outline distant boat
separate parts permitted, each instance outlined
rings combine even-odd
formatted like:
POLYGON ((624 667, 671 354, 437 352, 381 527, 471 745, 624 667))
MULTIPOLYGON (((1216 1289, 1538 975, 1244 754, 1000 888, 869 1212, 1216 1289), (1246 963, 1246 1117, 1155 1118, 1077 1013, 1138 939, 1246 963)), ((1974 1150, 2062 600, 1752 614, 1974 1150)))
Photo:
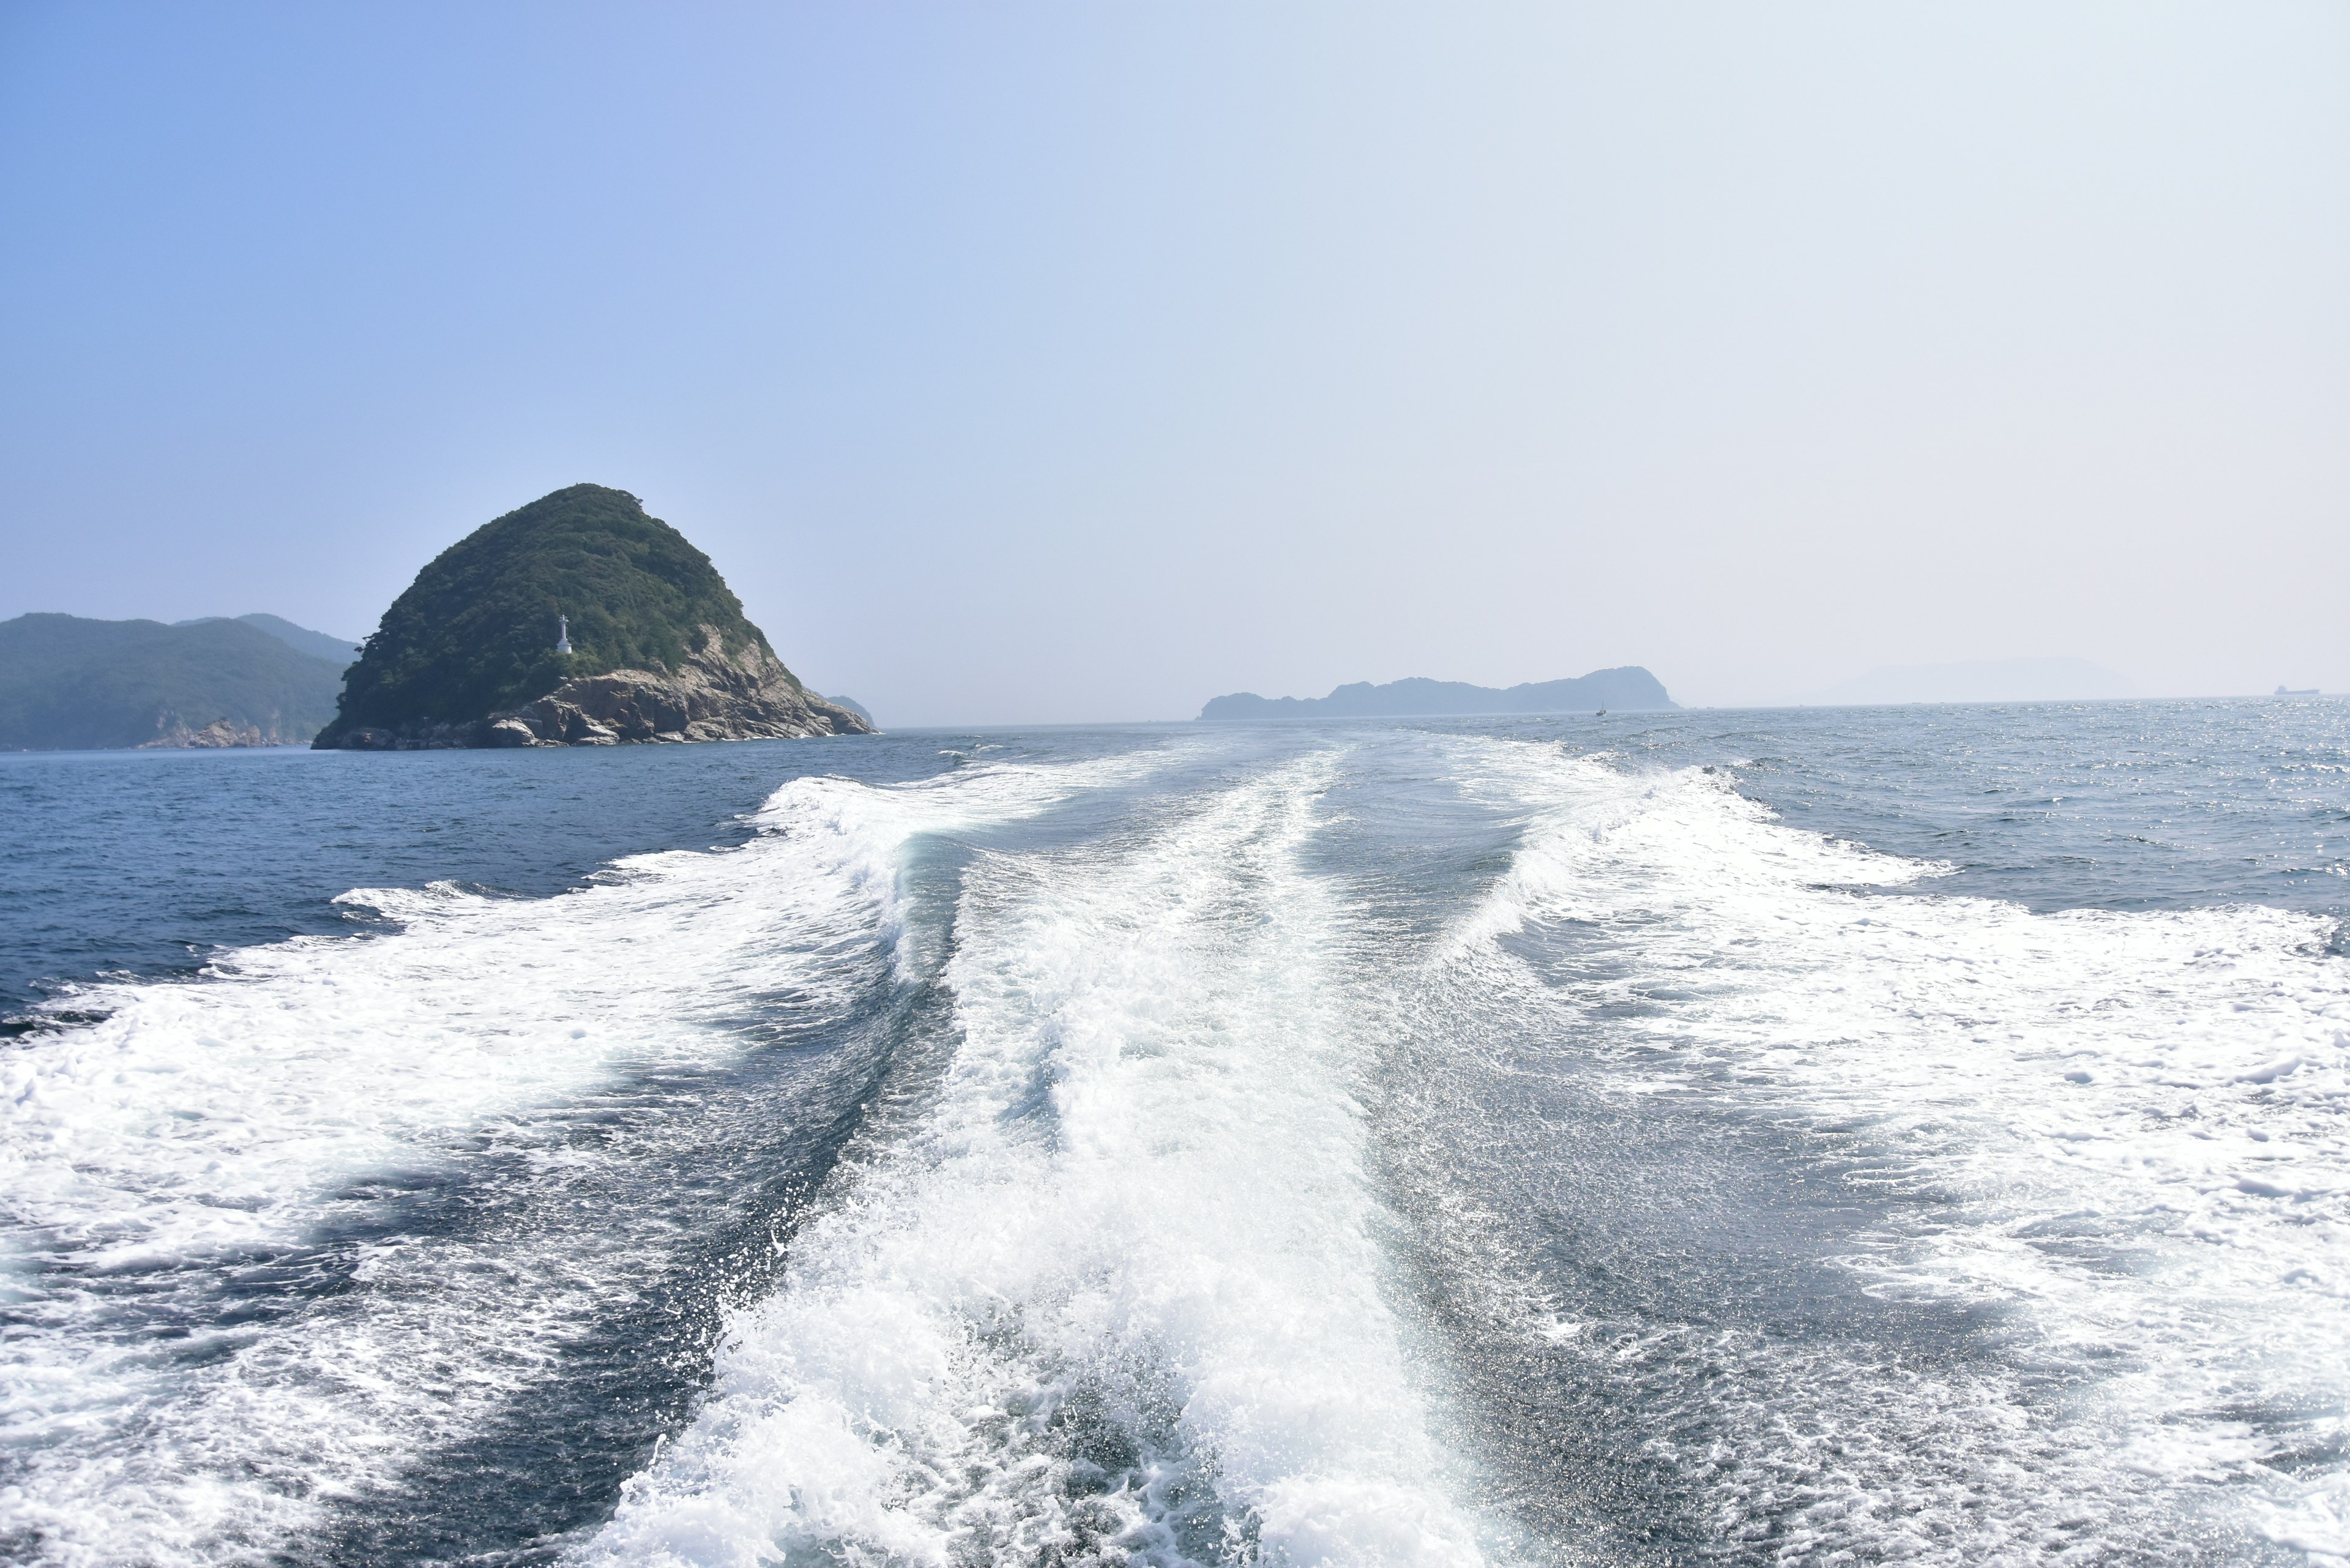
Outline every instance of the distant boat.
POLYGON ((2281 684, 2275 690, 2273 695, 2282 697, 2314 696, 2320 694, 2319 690, 2314 688, 2305 689, 2290 689, 2281 684))

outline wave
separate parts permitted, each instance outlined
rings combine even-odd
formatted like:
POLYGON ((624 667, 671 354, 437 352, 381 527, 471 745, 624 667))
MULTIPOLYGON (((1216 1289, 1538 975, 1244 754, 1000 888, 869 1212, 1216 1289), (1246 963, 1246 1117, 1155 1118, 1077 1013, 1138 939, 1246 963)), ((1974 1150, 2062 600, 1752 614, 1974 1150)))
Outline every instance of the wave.
POLYGON ((102 985, 70 1000, 100 1022, 26 1039, 0 1059, 0 1267, 10 1331, 0 1355, 0 1436, 10 1469, 0 1499, 0 1538, 16 1555, 65 1562, 204 1563, 269 1554, 326 1529, 354 1503, 395 1493, 420 1455, 459 1440, 555 1370, 581 1324, 640 1288, 656 1255, 677 1245, 655 1201, 617 1210, 588 1199, 599 1168, 657 1158, 727 1064, 847 1017, 890 984, 902 960, 900 876, 911 841, 1019 817, 1149 768, 1138 759, 1061 767, 979 767, 924 784, 878 788, 822 777, 785 784, 756 815, 757 835, 733 850, 639 856, 553 899, 499 899, 446 886, 346 895, 398 925, 382 936, 300 939, 224 955, 195 982, 102 985))
POLYGON ((1330 987, 1347 922, 1325 888, 1298 864, 1332 761, 1314 757, 1168 812, 1156 826, 1057 854, 986 861, 967 877, 950 965, 962 1043, 936 1104, 919 1128, 872 1153, 823 1218, 801 1231, 780 1290, 735 1321, 703 1416, 629 1494, 582 1563, 823 1561, 1461 1563, 1481 1560, 1388 1301, 1355 1078, 1363 1048, 1330 987))
MULTIPOLYGON (((1530 1355, 1565 1389, 1604 1386, 1639 1414, 1631 1441, 1660 1505, 1720 1551, 1960 1563, 2065 1554, 2180 1562, 2235 1559, 2271 1544, 2345 1554, 2342 1388, 2350 1371, 2350 1153, 2338 1136, 2350 1081, 2350 982, 2318 919, 2260 908, 2035 914, 2011 903, 1934 894, 1935 867, 1783 826, 1713 768, 1647 774, 1545 746, 1471 742, 1478 774, 1529 814, 1513 862, 1392 1003, 1424 1095, 1393 1116, 1397 1179, 1451 1250, 1437 1266, 1486 1336, 1470 1354, 1524 1369, 1530 1355), (1636 1268, 1679 1283, 1659 1294, 1591 1274, 1619 1243, 1650 1250, 1636 1268), (1594 1172, 1571 1125, 1676 1150, 1666 1165, 1631 1147, 1594 1172), (1521 1223, 1529 1203, 1588 1204, 1615 1217, 1521 1223), (1494 1131, 1504 1103, 1541 1137, 1494 1131)), ((1563 1395, 1544 1420, 1615 1420, 1563 1395)))
POLYGON ((783 1289, 739 1319, 703 1417, 632 1493, 582 1562, 754 1561, 809 1548, 845 1561, 1223 1561, 1238 1555, 1305 1563, 1463 1563, 1479 1558, 1388 1310, 1352 1080, 1359 1047, 1326 988, 1342 919, 1297 862, 1328 759, 1310 759, 1174 814, 1153 831, 1036 859, 988 863, 967 880, 951 965, 962 1045, 927 1124, 865 1163, 825 1219, 801 1232, 783 1289))
POLYGON ((614 1563, 1470 1563, 1494 1561, 2278 1561, 2349 1557, 2350 1154, 2350 978, 2319 919, 2258 908, 2053 914, 1938 891, 1940 867, 1792 827, 1738 793, 1736 769, 1659 772, 1515 740, 1243 732, 1059 766, 969 758, 921 785, 802 779, 775 791, 738 848, 632 858, 558 898, 506 900, 447 887, 349 896, 394 929, 233 952, 196 981, 94 987, 99 1022, 28 1037, 0 1059, 1 1555, 61 1563, 499 1559, 444 1518, 497 1512, 511 1558, 614 1563))

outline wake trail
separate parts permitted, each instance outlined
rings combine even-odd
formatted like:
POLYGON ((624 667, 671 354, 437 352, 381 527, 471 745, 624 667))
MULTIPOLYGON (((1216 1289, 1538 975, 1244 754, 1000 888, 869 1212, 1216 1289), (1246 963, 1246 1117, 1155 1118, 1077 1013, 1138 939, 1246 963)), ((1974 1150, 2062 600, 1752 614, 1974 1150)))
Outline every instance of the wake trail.
POLYGON ((1488 1440, 1519 1455, 1510 1507, 1614 1559, 2219 1562, 2345 1553, 2343 1387, 2350 1371, 2350 1152, 2338 1129, 2350 1093, 2350 981, 2314 919, 2262 909, 2036 914, 2010 903, 1933 894, 1934 867, 1782 826, 1712 768, 1642 774, 1541 745, 1463 743, 1464 764, 1528 814, 1508 867, 1389 999, 1397 1092, 1381 1103, 1390 1176, 1423 1232, 1488 1440))
MULTIPOLYGON (((614 1352, 589 1343, 618 1322, 644 1322, 642 1356, 689 1387, 714 1330, 681 1272, 708 1264, 712 1225, 775 1183, 743 1156, 806 1162, 870 1089, 920 963, 906 940, 901 877, 910 845, 1042 813, 1084 790, 1131 780, 1147 761, 972 769, 908 787, 802 778, 778 789, 739 848, 639 857, 554 899, 506 900, 444 888, 348 895, 399 923, 387 935, 302 939, 226 955, 195 982, 99 986, 74 1000, 103 1019, 21 1042, 0 1062, 0 1284, 6 1291, 0 1362, 0 1542, 16 1559, 61 1563, 208 1563, 297 1554, 341 1532, 351 1554, 380 1554, 394 1538, 351 1523, 394 1509, 437 1454, 463 1453, 541 1391, 614 1352), (764 1106, 773 1126, 729 1122, 736 1104, 764 1106)), ((608 1439, 587 1422, 565 1449, 630 1441, 623 1420, 608 1439)))
POLYGON ((1465 1564, 1482 1560, 1388 1302, 1356 1080, 1361 1045, 1332 986, 1347 925, 1326 883, 1300 868, 1335 759, 1315 755, 1168 808, 1088 846, 983 859, 967 873, 947 971, 961 1041, 922 1121, 840 1175, 830 1208, 801 1230, 775 1294, 735 1316, 702 1417, 638 1483, 580 1563, 743 1564, 785 1560, 973 1563, 1111 1562, 1465 1564))

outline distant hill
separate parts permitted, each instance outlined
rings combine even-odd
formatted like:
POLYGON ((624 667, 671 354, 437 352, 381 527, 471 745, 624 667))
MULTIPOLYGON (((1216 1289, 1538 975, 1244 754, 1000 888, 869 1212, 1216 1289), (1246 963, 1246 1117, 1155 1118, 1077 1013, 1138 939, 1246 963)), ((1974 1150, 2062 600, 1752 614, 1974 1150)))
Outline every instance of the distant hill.
POLYGON ((1232 694, 1209 701, 1198 717, 1205 722, 1334 717, 1416 717, 1481 714, 1539 714, 1614 710, 1671 710, 1677 707, 1660 683, 1644 668, 1633 666, 1595 671, 1583 677, 1494 689, 1464 683, 1413 678, 1378 685, 1364 682, 1340 686, 1322 699, 1268 699, 1251 693, 1232 694))
POLYGON ((275 615, 254 613, 233 618, 209 617, 172 623, 178 626, 192 626, 229 618, 269 634, 306 655, 332 660, 339 669, 352 663, 360 654, 358 642, 307 628, 275 615))
POLYGON ((1819 705, 1884 705, 2014 701, 2052 701, 2131 698, 2139 694, 2133 683, 2125 677, 2079 658, 2021 658, 1931 665, 1884 667, 1804 698, 1806 703, 1819 705))
POLYGON ((577 483, 483 524, 432 560, 391 605, 347 675, 339 711, 316 744, 367 749, 699 740, 867 732, 868 723, 806 690, 783 664, 706 556, 626 491, 577 483), (567 617, 569 650, 557 650, 567 617))
POLYGON ((281 639, 242 621, 217 619, 172 627, 152 620, 109 621, 36 612, 0 623, 0 750, 106 749, 147 746, 297 744, 307 741, 332 717, 342 673, 339 664, 296 651, 281 639))
POLYGON ((857 715, 869 725, 875 723, 868 711, 854 700, 845 695, 834 694, 827 697, 827 701, 857 715))

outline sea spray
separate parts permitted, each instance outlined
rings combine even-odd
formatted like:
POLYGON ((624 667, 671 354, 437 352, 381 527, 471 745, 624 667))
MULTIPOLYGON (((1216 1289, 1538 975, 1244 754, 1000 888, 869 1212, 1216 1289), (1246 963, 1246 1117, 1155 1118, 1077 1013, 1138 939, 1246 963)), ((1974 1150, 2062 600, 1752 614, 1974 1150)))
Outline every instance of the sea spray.
MULTIPOLYGON (((1937 867, 1785 826, 1715 769, 1645 770, 1542 746, 1462 741, 1478 779, 1513 791, 1528 814, 1508 868, 1392 994, 1393 1073, 1417 1086, 1388 1102, 1388 1171, 1429 1234, 1439 1299, 1460 1316, 1465 1365, 1511 1367, 1551 1394, 1522 1401, 1471 1375, 1490 1428, 1503 1403, 1531 1403, 1553 1453, 1582 1456, 1598 1494, 1630 1488, 1663 1531, 1802 1556, 1878 1552, 1960 1563, 2010 1552, 2191 1561, 2251 1552, 2265 1540, 2334 1541, 2349 1341, 2338 1306, 2350 1253, 2350 1166, 2336 1119, 2350 1092, 2350 974, 2323 950, 2324 921, 2263 908, 2034 914, 2012 903, 1936 893, 1937 867), (1714 1272, 1662 1290, 1692 1248, 1719 1251, 1714 1272)), ((1575 1509, 1575 1466, 1520 1469, 1521 1506, 1562 1531, 1575 1509)))
MULTIPOLYGON (((2301 1564, 2343 1556, 2344 971, 2338 944, 2350 732, 2319 711, 2208 704, 2053 712, 1806 713, 960 736, 875 741, 868 777, 786 784, 742 850, 624 861, 559 898, 487 898, 455 886, 381 894, 389 935, 235 950, 192 982, 90 982, 77 1002, 105 1018, 33 1031, 1 1055, 11 1232, 0 1554, 34 1562, 1471 1562, 2078 1561, 2301 1564)), ((708 749, 484 763, 436 821, 515 824, 551 779, 648 790, 707 770, 708 749)), ((259 786, 347 835, 348 790, 392 774, 206 774, 219 802, 259 786)), ((72 832, 144 844, 100 801, 72 832)))
POLYGON ((5 1190, 12 1328, 0 1364, 0 1405, 11 1473, 0 1501, 0 1537, 54 1562, 208 1563, 279 1552, 372 1499, 395 1497, 420 1458, 459 1442, 561 1367, 572 1336, 626 1300, 671 1239, 648 1214, 578 1212, 580 1178, 617 1157, 659 1163, 664 1127, 684 1127, 663 1083, 715 1087, 725 1066, 788 1032, 847 1019, 898 970, 898 867, 910 839, 1020 816, 1151 765, 1131 756, 1057 769, 1010 764, 890 789, 814 777, 785 784, 760 812, 758 836, 732 851, 639 856, 553 899, 500 899, 446 887, 349 894, 397 924, 387 935, 297 940, 224 955, 195 981, 102 985, 75 999, 100 1021, 27 1039, 0 1060, 0 1190, 5 1190))
POLYGON ((1460 1564, 1480 1560, 1472 1528, 1445 1490, 1451 1461, 1434 1439, 1386 1299, 1354 1084, 1360 1047, 1328 990, 1343 919, 1296 860, 1336 761, 1319 754, 1172 810, 1100 844, 973 869, 949 968, 964 1038, 934 1112, 919 1132, 879 1153, 799 1240, 780 1291, 737 1321, 704 1417, 632 1492, 583 1562, 754 1563, 806 1550, 845 1560, 997 1563, 1089 1560, 1460 1564))

